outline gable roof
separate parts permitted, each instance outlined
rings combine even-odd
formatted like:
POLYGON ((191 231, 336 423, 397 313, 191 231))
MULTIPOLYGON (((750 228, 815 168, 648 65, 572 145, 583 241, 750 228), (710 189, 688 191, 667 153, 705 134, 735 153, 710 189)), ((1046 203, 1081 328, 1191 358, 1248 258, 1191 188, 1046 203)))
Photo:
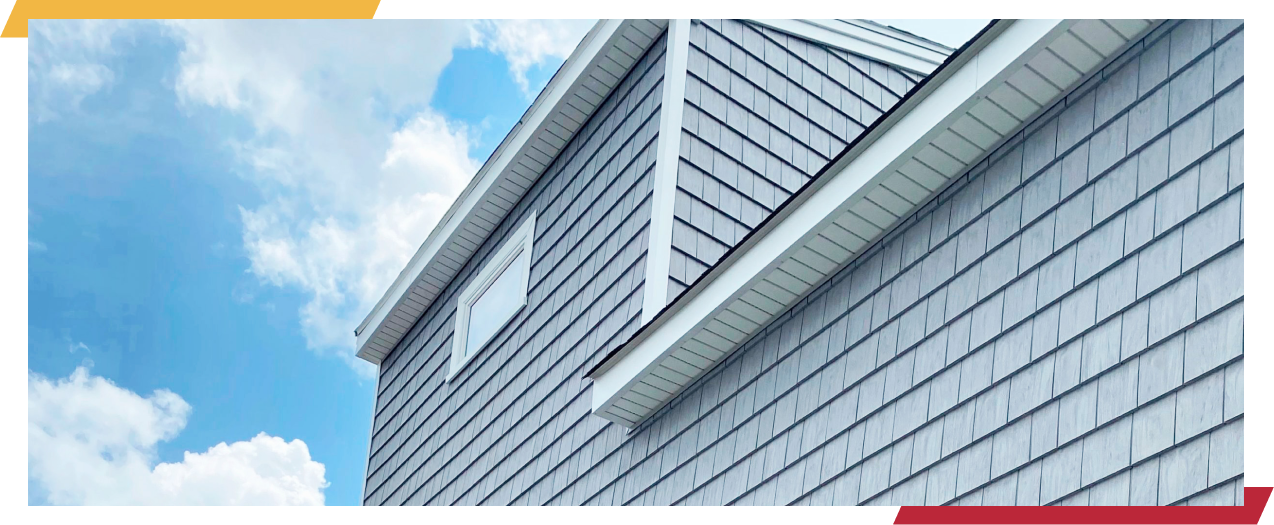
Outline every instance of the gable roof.
POLYGON ((408 332, 486 239, 617 85, 645 51, 664 31, 666 20, 601 20, 594 26, 455 201, 381 299, 356 330, 358 357, 379 364, 408 332))
MULTIPOLYGON (((642 55, 664 33, 668 20, 600 20, 589 32, 459 196, 355 332, 357 339, 357 356, 376 365, 385 359, 461 270, 466 263, 592 115, 642 55)), ((779 30, 889 63, 923 75, 936 66, 935 57, 944 56, 945 48, 900 31, 868 22, 834 21, 760 21, 779 30)))
POLYGON ((950 58, 874 124, 633 337, 586 373, 593 381, 593 413, 629 428, 640 424, 793 305, 865 251, 935 194, 1018 132, 1020 128, 1119 53, 1125 46, 1155 25, 1149 20, 996 20, 950 58))

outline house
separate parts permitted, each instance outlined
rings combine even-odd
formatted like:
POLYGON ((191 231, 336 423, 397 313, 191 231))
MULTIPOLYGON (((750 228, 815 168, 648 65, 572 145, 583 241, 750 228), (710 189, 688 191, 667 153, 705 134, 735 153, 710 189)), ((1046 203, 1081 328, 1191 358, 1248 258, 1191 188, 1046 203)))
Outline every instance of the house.
POLYGON ((357 332, 359 356, 380 366, 363 502, 370 505, 426 504, 1091 505, 1243 504, 1243 21, 1210 20, 996 20, 957 51, 870 21, 604 20, 593 28, 446 214, 357 332))

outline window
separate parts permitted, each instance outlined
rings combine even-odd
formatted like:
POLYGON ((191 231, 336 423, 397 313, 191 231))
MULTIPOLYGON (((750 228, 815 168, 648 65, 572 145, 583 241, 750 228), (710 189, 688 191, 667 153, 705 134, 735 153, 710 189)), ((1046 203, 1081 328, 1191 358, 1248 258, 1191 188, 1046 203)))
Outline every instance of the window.
POLYGON ((460 296, 453 340, 453 353, 448 381, 491 340, 526 304, 536 216, 534 211, 490 259, 460 296))

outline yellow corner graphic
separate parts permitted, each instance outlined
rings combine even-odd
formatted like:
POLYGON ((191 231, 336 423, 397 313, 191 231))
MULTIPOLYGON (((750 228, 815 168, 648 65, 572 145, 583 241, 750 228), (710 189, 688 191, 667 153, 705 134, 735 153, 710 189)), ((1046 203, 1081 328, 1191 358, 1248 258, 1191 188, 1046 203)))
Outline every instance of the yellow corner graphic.
POLYGON ((371 19, 381 0, 223 0, 216 2, 179 2, 171 0, 121 0, 112 2, 99 0, 17 0, 0 37, 26 38, 28 34, 28 20, 33 19, 371 19))

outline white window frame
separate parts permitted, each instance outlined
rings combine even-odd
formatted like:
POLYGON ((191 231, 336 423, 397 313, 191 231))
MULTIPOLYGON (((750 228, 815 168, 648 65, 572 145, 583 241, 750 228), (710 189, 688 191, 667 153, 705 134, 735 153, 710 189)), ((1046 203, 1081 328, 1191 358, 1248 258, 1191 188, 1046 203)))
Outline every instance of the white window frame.
POLYGON ((448 382, 491 342, 525 307, 528 301, 530 268, 533 251, 536 219, 536 214, 533 210, 518 229, 506 240, 504 245, 497 251, 459 296, 453 340, 450 372, 447 377, 448 382), (471 309, 484 292, 501 276, 508 270, 518 271, 520 275, 521 306, 499 325, 489 338, 481 342, 472 353, 465 355, 471 309), (527 255, 516 268, 512 265, 524 251, 527 255))

